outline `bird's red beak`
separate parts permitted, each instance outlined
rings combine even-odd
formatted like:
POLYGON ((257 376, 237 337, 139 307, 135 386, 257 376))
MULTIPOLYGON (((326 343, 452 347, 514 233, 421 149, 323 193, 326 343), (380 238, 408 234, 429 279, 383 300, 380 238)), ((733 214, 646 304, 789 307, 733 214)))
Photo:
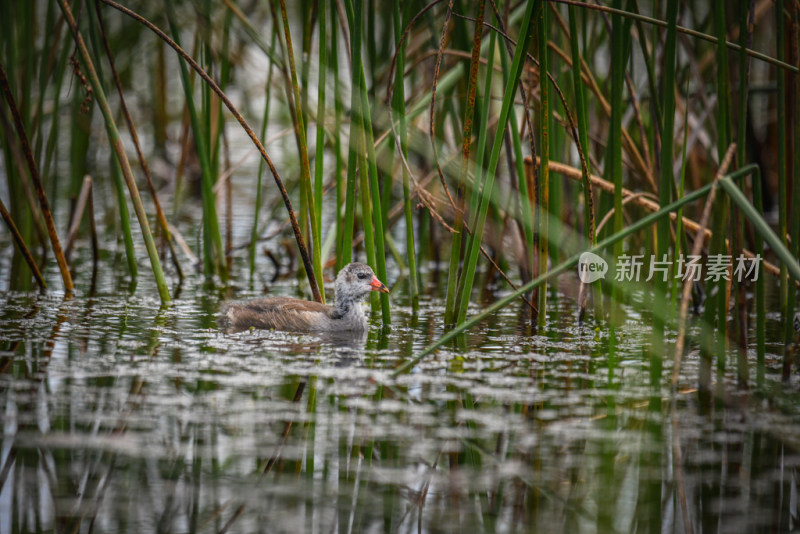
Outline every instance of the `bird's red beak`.
POLYGON ((377 291, 388 294, 389 292, 388 288, 379 280, 375 277, 373 275, 373 278, 370 285, 371 285, 373 291, 377 291))

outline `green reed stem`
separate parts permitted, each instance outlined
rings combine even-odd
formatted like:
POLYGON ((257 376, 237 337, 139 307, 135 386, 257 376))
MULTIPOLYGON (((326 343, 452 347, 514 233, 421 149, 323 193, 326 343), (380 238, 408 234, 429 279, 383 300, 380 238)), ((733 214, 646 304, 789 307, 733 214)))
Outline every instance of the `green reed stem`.
POLYGON ((531 36, 532 28, 530 24, 534 7, 539 2, 528 2, 520 29, 520 36, 515 51, 509 77, 507 81, 489 162, 486 172, 486 177, 481 196, 476 223, 473 229, 473 245, 466 260, 462 275, 464 282, 457 322, 461 324, 465 319, 474 280, 477 259, 489 205, 501 148, 505 132, 524 63, 527 46, 531 36))
MULTIPOLYGON (((689 128, 689 101, 687 97, 685 105, 683 123, 684 127, 682 145, 682 149, 680 178, 677 191, 677 198, 681 198, 684 194, 685 182, 685 177, 687 165, 688 136, 689 128)), ((674 257, 680 257, 683 252, 683 210, 679 209, 677 213, 676 228, 676 234, 674 257)), ((678 277, 673 277, 671 288, 671 301, 670 310, 677 310, 678 303, 677 298, 680 291, 678 288, 678 277)), ((686 91, 688 97, 689 91, 689 78, 687 78, 686 91)))
MULTIPOLYGON (((335 172, 334 176, 336 193, 336 208, 335 212, 336 230, 335 240, 336 246, 336 258, 337 272, 342 266, 343 250, 342 250, 344 230, 344 212, 346 183, 342 182, 343 170, 342 145, 341 135, 342 125, 343 105, 339 81, 339 48, 337 6, 337 2, 331 2, 331 41, 330 64, 333 76, 334 124, 332 135, 335 154, 335 172)), ((346 245, 348 249, 352 249, 352 241, 346 245)))
MULTIPOLYGON (((619 233, 623 227, 622 192, 622 141, 623 89, 625 74, 625 39, 623 35, 623 23, 621 15, 615 13, 612 17, 611 54, 611 91, 610 100, 611 110, 606 169, 610 181, 614 182, 613 209, 613 233, 619 233)), ((616 285, 611 286, 611 321, 612 329, 616 327, 617 323, 616 317, 619 311, 618 290, 616 285)), ((613 252, 613 259, 618 258, 622 253, 622 241, 616 241, 613 252)), ((610 343, 613 349, 616 339, 612 332, 610 343)), ((621 4, 621 0, 615 0, 614 5, 616 9, 621 4)))
POLYGON ((181 280, 184 276, 177 255, 170 230, 156 190, 153 183, 148 163, 144 155, 136 128, 126 102, 121 79, 116 68, 112 51, 108 41, 99 1, 95 0, 95 13, 97 17, 100 38, 102 42, 120 100, 120 105, 143 172, 146 180, 147 189, 152 198, 157 220, 167 242, 176 272, 181 280))
POLYGON ((138 269, 130 221, 130 217, 127 202, 125 196, 125 184, 121 167, 118 159, 115 154, 111 154, 111 173, 117 197, 122 234, 128 271, 132 278, 136 279, 138 275, 138 269))
POLYGON ((41 151, 43 143, 42 125, 44 110, 44 102, 47 91, 47 83, 54 71, 63 72, 54 68, 55 51, 59 48, 63 50, 69 48, 64 46, 59 47, 60 32, 53 31, 56 26, 55 21, 57 6, 53 3, 48 3, 44 26, 45 30, 42 52, 49 52, 50 58, 43 54, 39 63, 38 96, 36 107, 30 131, 32 136, 36 138, 34 153, 36 161, 41 162, 41 151))
MULTIPOLYGON (((789 136, 794 140, 792 170, 793 174, 790 178, 793 184, 792 191, 792 220, 786 223, 791 226, 791 236, 800 236, 800 209, 796 208, 800 205, 800 107, 797 96, 800 91, 800 77, 796 74, 791 76, 791 84, 789 88, 789 94, 795 95, 794 104, 788 107, 794 111, 794 117, 790 117, 790 124, 793 124, 793 132, 789 130, 789 136)), ((793 53, 794 58, 800 65, 800 7, 796 3, 792 12, 792 24, 791 39, 788 44, 793 53)), ((785 324, 785 343, 790 344, 795 334, 793 317, 797 295, 796 287, 793 283, 788 291, 789 295, 787 305, 788 313, 785 324)), ((791 244, 791 250, 794 258, 800 258, 800 239, 794 237, 791 244)))
MULTIPOLYGON (((361 129, 364 137, 365 154, 369 180, 369 187, 365 188, 362 183, 362 197, 368 194, 372 204, 372 223, 374 227, 374 241, 376 249, 376 262, 369 265, 377 265, 377 276, 383 281, 388 280, 386 267, 385 244, 385 238, 383 226, 382 201, 380 193, 377 170, 377 161, 375 151, 372 121, 365 76, 362 68, 360 79, 360 86, 356 88, 361 90, 362 104, 360 117, 362 121, 361 129)), ((391 318, 388 293, 380 293, 381 312, 384 325, 390 324, 391 318)), ((362 218, 365 229, 370 226, 369 211, 362 208, 362 218)), ((365 240, 365 246, 369 243, 365 240)))
MULTIPOLYGON (((519 125, 516 114, 512 113, 510 117, 510 125, 506 137, 510 136, 514 168, 516 176, 516 183, 518 190, 518 197, 519 217, 523 232, 525 256, 527 263, 528 269, 532 269, 535 255, 534 226, 534 218, 533 213, 535 206, 530 200, 533 195, 533 191, 529 190, 526 177, 525 164, 519 125)), ((503 69, 505 73, 508 69, 506 54, 501 54, 503 69)), ((527 120, 523 114, 522 121, 527 120)))
MULTIPOLYGON (((124 244, 126 262, 130 276, 134 281, 138 276, 138 268, 131 227, 130 216, 125 194, 125 183, 121 166, 116 155, 112 153, 110 158, 111 174, 119 208, 120 227, 124 244)), ((89 38, 92 45, 91 51, 94 57, 95 66, 104 91, 102 64, 100 53, 100 47, 97 28, 94 18, 89 16, 89 38)))
MULTIPOLYGON (((547 83, 548 65, 548 50, 547 46, 549 31, 550 11, 543 5, 538 17, 539 64, 540 79, 540 154, 538 203, 536 220, 539 238, 538 245, 538 276, 545 274, 548 268, 549 236, 549 224, 550 182, 549 178, 550 138, 549 126, 550 116, 549 84, 547 83)), ((543 327, 546 323, 547 283, 546 279, 538 291, 538 326, 543 327)))
MULTIPOLYGON (((788 227, 787 218, 788 204, 787 171, 786 134, 787 127, 786 118, 786 75, 784 69, 777 69, 777 163, 778 185, 777 195, 779 220, 778 225, 778 233, 784 245, 787 246, 786 236, 788 227)), ((785 0, 776 0, 775 9, 777 32, 777 40, 776 44, 778 59, 782 61, 785 57, 786 43, 786 34, 784 10, 785 6, 785 0)), ((791 322, 788 306, 788 297, 789 287, 786 269, 786 265, 782 263, 780 273, 780 309, 783 322, 791 322)))
MULTIPOLYGON (((488 123, 492 100, 492 81, 493 77, 497 34, 491 31, 489 35, 487 67, 485 72, 484 85, 480 105, 480 118, 476 151, 476 161, 468 214, 470 218, 470 227, 474 228, 477 221, 481 190, 485 179, 484 163, 489 134, 488 123)), ((459 279, 457 295, 454 304, 454 314, 460 309, 461 303, 460 297, 463 293, 466 278, 463 273, 459 279)), ((464 258, 469 258, 474 244, 474 235, 468 235, 464 254, 464 258)))
POLYGON ((725 177, 720 180, 720 184, 729 196, 737 205, 753 226, 755 230, 769 245, 782 264, 786 266, 787 274, 791 276, 796 282, 800 282, 800 263, 798 260, 784 243, 784 240, 774 232, 768 223, 747 198, 738 186, 732 181, 730 177, 725 177))
MULTIPOLYGON (((580 143, 585 154, 589 154, 589 133, 584 86, 581 76, 581 51, 579 46, 577 12, 574 6, 569 5, 569 17, 572 61, 572 79, 576 102, 576 111, 580 143)), ((584 203, 587 208, 584 224, 587 235, 587 241, 593 245, 596 243, 596 237, 590 229, 592 227, 588 207, 592 202, 589 181, 591 173, 590 160, 586 157, 586 168, 582 170, 583 176, 583 183, 584 203)))
MULTIPOLYGON (((283 22, 286 49, 292 84, 296 120, 295 122, 296 134, 299 144, 301 171, 301 205, 304 191, 306 204, 307 203, 313 243, 312 250, 312 258, 314 269, 314 274, 321 297, 324 303, 324 285, 321 260, 321 243, 317 218, 321 213, 317 214, 314 208, 311 178, 304 118, 303 117, 302 103, 293 53, 293 48, 285 0, 280 0, 281 11, 283 22)), ((301 224, 305 225, 303 220, 301 224)))
MULTIPOLYGON (((359 130, 362 124, 360 117, 362 101, 358 87, 363 64, 361 53, 361 24, 356 24, 354 20, 360 20, 362 3, 349 1, 347 5, 348 9, 348 22, 350 29, 350 51, 352 66, 350 114, 351 116, 348 146, 348 159, 345 204, 344 224, 339 248, 341 255, 336 269, 340 269, 352 261, 352 247, 355 211, 355 189, 356 185, 359 148, 363 134, 359 130)), ((371 248, 372 244, 365 241, 365 247, 371 248)))
MULTIPOLYGON (((398 131, 400 138, 400 145, 401 157, 408 158, 408 132, 405 111, 405 43, 400 44, 400 38, 403 26, 407 25, 409 3, 407 1, 401 18, 400 0, 393 1, 394 14, 393 18, 395 38, 395 46, 399 48, 397 55, 397 72, 394 83, 394 92, 392 100, 392 106, 395 113, 399 118, 398 131)), ((402 171, 403 197, 403 203, 406 243, 406 253, 408 261, 409 277, 409 295, 413 311, 416 312, 419 308, 419 285, 417 277, 416 248, 410 189, 410 179, 406 166, 401 164, 402 171)), ((448 279, 448 292, 450 282, 448 279)))
MULTIPOLYGON (((663 114, 661 137, 661 149, 659 191, 659 203, 662 207, 671 201, 671 193, 674 186, 673 157, 675 102, 675 85, 678 0, 669 0, 667 4, 667 15, 668 25, 664 50, 664 79, 661 99, 663 114)), ((651 366, 650 370, 651 384, 657 385, 661 378, 664 344, 665 314, 653 314, 654 323, 651 352, 651 366)), ((667 261, 669 255, 670 221, 668 218, 659 220, 657 227, 656 261, 667 261)), ((667 299, 667 280, 665 276, 654 276, 654 308, 658 310, 666 309, 667 299)), ((671 269, 667 269, 667 277, 671 277, 671 269)), ((679 233, 676 239, 680 239, 679 233)))
POLYGON ((464 226, 466 183, 470 165, 470 151, 472 143, 472 129, 477 88, 477 82, 480 63, 481 38, 482 34, 485 6, 485 0, 479 0, 476 9, 476 19, 470 65, 467 93, 467 103, 464 113, 464 127, 462 141, 462 158, 456 193, 456 204, 454 226, 455 232, 452 236, 446 298, 445 315, 445 324, 452 324, 454 319, 458 277, 458 271, 460 264, 463 232, 464 226))
MULTIPOLYGON (((570 43, 572 63, 572 82, 576 103, 576 111, 578 127, 578 139, 584 155, 582 169, 582 186, 584 201, 584 227, 587 241, 590 246, 595 245, 597 240, 594 217, 594 200, 592 196, 592 188, 590 180, 591 168, 587 103, 581 72, 581 50, 578 39, 578 14, 574 6, 570 5, 568 10, 570 33, 570 43)), ((602 289, 601 281, 599 280, 593 284, 594 290, 593 304, 595 317, 599 318, 603 316, 601 295, 602 289)), ((585 309, 584 302, 580 302, 581 314, 585 309)))
MULTIPOLYGON (((701 342, 701 367, 708 364, 712 355, 717 354, 717 365, 720 372, 725 369, 727 340, 727 302, 726 280, 722 279, 711 281, 707 289, 707 299, 704 314, 703 334, 701 342)), ((717 65, 717 107, 716 120, 718 137, 717 147, 720 164, 724 161, 731 139, 730 97, 728 69, 728 49, 724 46, 718 46, 716 51, 717 65)), ((709 255, 726 254, 727 250, 725 237, 727 233, 729 218, 728 198, 719 195, 715 200, 712 215, 712 237, 709 247, 709 255)), ((720 41, 724 41, 727 29, 726 23, 725 4, 721 2, 714 10, 714 28, 720 41)), ((701 388, 708 382, 702 379, 701 388)))
POLYGON ((102 112, 109 140, 120 164, 140 226, 162 304, 168 304, 171 300, 155 244, 133 174, 109 105, 85 44, 69 6, 66 0, 58 0, 62 11, 72 31, 94 92, 94 96, 102 112))
MULTIPOLYGON (((369 176, 364 147, 364 138, 363 134, 361 140, 358 145, 359 154, 357 160, 357 169, 359 180, 359 195, 361 206, 361 217, 364 234, 364 245, 367 261, 370 266, 374 266, 376 261, 375 246, 375 230, 373 226, 370 222, 373 216, 370 201, 370 187, 369 176)), ((378 300, 372 293, 370 299, 373 311, 375 310, 378 300)), ((358 126, 359 129, 363 127, 363 124, 358 126)))
MULTIPOLYGON (((763 382, 763 372, 765 360, 766 348, 766 303, 765 282, 763 276, 758 276, 755 281, 756 336, 757 372, 757 384, 761 385, 763 382)), ((751 185, 753 196, 753 206, 757 214, 763 214, 762 184, 760 172, 756 171, 751 176, 751 185)), ((764 239, 756 235, 754 241, 754 253, 757 258, 764 258, 764 239)))
MULTIPOLYGON (((61 112, 61 105, 60 99, 54 99, 54 105, 51 114, 50 126, 44 150, 44 163, 42 167, 42 175, 48 176, 55 151, 58 135, 61 112)), ((57 64, 56 71, 53 75, 54 79, 52 94, 56 95, 61 94, 61 88, 66 77, 64 74, 66 68, 70 47, 66 46, 62 46, 60 56, 57 64)), ((44 135, 40 131, 40 136, 44 135)), ((39 160, 37 153, 37 161, 39 160)))
MULTIPOLYGON (((324 130, 326 107, 325 99, 326 93, 326 78, 328 66, 327 55, 327 25, 326 18, 327 13, 326 0, 319 0, 318 12, 319 16, 318 22, 319 28, 319 59, 316 125, 315 166, 314 189, 314 209, 316 216, 316 239, 321 239, 322 232, 321 228, 322 216, 324 152, 325 136, 324 130)), ((319 260, 319 272, 321 278, 322 270, 322 245, 321 241, 316 241, 314 248, 314 261, 319 260)))
MULTIPOLYGON (((213 186, 214 179, 212 175, 211 160, 206 136, 195 106, 192 85, 189 78, 188 69, 183 61, 179 61, 180 74, 186 102, 201 168, 201 192, 202 196, 204 229, 206 234, 204 238, 204 262, 206 275, 211 276, 217 268, 221 276, 225 276, 224 250, 220 232, 213 186)), ((180 31, 177 25, 172 0, 167 0, 167 17, 173 36, 174 42, 180 47, 180 31)))
MULTIPOLYGON (((738 374, 740 384, 747 384, 749 376, 747 352, 748 343, 747 338, 748 312, 746 301, 746 288, 743 280, 737 280, 735 287, 735 301, 734 310, 736 330, 738 374)), ((743 166, 746 158, 746 134, 749 80, 749 62, 746 53, 740 51, 738 55, 739 64, 738 107, 737 137, 737 166, 743 166)), ((734 207, 732 217, 733 251, 732 256, 737 257, 741 254, 744 244, 744 221, 739 210, 734 207)), ((739 44, 746 48, 750 32, 748 26, 749 0, 740 0, 737 4, 739 19, 739 44)))
MULTIPOLYGON (((255 269, 255 260, 259 229, 259 218, 262 201, 262 180, 265 164, 263 157, 259 162, 257 178, 255 204, 248 256, 251 285, 253 280, 255 269)), ((265 102, 264 113, 260 133, 260 137, 265 143, 271 100, 271 89, 274 70, 272 61, 270 61, 265 91, 265 102)), ((271 46, 274 49, 277 31, 272 31, 271 46)))

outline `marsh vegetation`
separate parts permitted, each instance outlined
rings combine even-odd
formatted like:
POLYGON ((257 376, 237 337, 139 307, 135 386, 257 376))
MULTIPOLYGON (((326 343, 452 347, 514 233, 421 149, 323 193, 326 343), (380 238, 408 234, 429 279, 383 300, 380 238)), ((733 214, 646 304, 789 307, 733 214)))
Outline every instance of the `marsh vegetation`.
POLYGON ((797 527, 800 405, 795 314, 800 270, 799 4, 795 1, 705 2, 454 1, 262 0, 183 1, 46 0, 0 3, 0 212, 0 383, 3 435, 0 450, 0 531, 54 531, 403 531, 786 531, 797 527), (225 300, 280 295, 332 302, 335 273, 352 261, 366 262, 392 292, 371 294, 370 332, 355 336, 221 331, 216 320, 225 300))

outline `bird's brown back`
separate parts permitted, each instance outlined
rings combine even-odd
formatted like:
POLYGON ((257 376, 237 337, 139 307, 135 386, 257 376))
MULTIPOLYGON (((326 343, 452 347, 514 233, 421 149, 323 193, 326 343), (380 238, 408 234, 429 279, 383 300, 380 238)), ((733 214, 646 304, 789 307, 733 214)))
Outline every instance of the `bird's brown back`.
POLYGON ((235 302, 228 305, 224 313, 230 328, 239 331, 251 328, 283 330, 290 331, 311 331, 323 329, 328 325, 333 309, 321 303, 285 297, 275 297, 273 298, 259 299, 243 302, 235 302))

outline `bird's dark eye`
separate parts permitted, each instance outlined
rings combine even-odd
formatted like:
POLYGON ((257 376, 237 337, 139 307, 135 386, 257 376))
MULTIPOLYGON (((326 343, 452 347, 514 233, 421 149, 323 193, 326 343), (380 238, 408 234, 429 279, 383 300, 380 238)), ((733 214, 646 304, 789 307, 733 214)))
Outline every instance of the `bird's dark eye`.
POLYGON ((361 279, 363 280, 368 278, 368 274, 363 272, 362 272, 357 275, 359 279, 361 279))

